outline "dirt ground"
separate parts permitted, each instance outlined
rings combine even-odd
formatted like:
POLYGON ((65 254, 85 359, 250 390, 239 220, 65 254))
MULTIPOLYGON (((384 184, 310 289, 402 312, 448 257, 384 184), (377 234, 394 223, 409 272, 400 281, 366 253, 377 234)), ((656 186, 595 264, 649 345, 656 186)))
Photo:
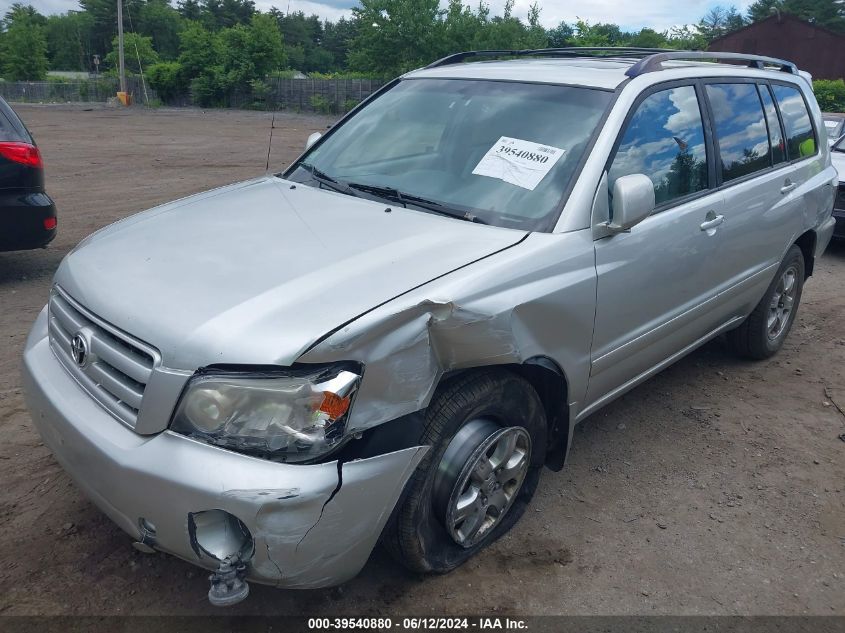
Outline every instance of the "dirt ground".
MULTIPOLYGON (((305 592, 283 591, 252 585, 252 596, 226 614, 381 615, 508 614, 845 614, 845 442, 838 438, 845 428, 845 391, 845 246, 833 245, 818 264, 783 352, 767 362, 749 363, 733 359, 721 341, 714 341, 586 421, 578 429, 568 468, 559 473, 545 472, 533 506, 512 533, 451 575, 421 578, 404 572, 378 548, 359 577, 339 588, 305 592)), ((0 499, 0 614, 220 614, 206 602, 207 573, 169 556, 137 554, 126 537, 82 496, 38 439, 26 410, 20 388, 19 365, 27 331, 47 298, 52 274, 66 252, 93 230, 160 202, 264 173, 270 115, 235 111, 86 109, 68 106, 22 106, 17 108, 38 140, 46 163, 48 189, 59 207, 59 236, 47 250, 0 254, 0 499)), ((277 115, 271 166, 279 170, 298 154, 310 132, 326 128, 329 118, 303 115, 277 115)))

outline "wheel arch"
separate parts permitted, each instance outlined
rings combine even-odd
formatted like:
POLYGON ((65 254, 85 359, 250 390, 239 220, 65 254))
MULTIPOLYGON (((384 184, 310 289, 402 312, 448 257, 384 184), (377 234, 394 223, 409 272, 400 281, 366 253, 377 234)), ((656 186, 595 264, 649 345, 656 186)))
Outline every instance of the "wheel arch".
POLYGON ((815 253, 817 238, 816 231, 811 229, 802 234, 795 240, 794 244, 798 246, 801 250, 803 255, 805 266, 805 279, 810 277, 813 273, 815 258, 815 253))

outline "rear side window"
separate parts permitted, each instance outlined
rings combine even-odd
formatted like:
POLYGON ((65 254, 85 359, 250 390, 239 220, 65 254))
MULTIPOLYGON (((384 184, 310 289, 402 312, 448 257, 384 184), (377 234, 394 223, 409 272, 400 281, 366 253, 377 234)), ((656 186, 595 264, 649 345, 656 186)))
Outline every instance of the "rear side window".
POLYGON ((773 84, 772 88, 783 120, 786 136, 788 158, 792 160, 815 155, 817 150, 817 144, 809 112, 800 91, 795 87, 773 84))
POLYGON ((646 174, 654 184, 656 205, 706 189, 708 184, 707 157, 701 113, 695 90, 692 86, 683 86, 657 92, 647 97, 640 103, 628 124, 619 147, 609 169, 609 181, 611 190, 616 179, 625 175, 646 174))
POLYGON ((758 85, 758 89, 762 100, 768 126, 772 154, 773 164, 777 165, 787 160, 786 151, 786 147, 780 123, 774 103, 767 85, 758 85))
POLYGON ((771 166, 771 158, 768 129, 761 101, 755 84, 745 83, 734 84, 708 84, 706 88, 711 107, 721 163, 722 181, 727 182, 767 168, 771 166))

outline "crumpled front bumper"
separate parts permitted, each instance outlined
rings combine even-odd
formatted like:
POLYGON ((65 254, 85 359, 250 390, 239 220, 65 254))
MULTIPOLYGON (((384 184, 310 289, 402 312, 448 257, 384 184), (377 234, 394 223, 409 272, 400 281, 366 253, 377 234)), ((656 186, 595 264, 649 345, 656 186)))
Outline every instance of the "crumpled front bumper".
POLYGON ((41 311, 25 348, 23 376, 26 398, 34 422, 47 446, 83 491, 115 523, 136 540, 150 539, 141 528, 142 521, 155 526, 154 547, 206 568, 215 570, 218 562, 192 543, 188 514, 219 508, 237 517, 251 531, 256 547, 248 567, 248 578, 257 582, 292 588, 311 588, 335 585, 354 577, 366 562, 407 481, 428 447, 415 447, 362 460, 311 465, 286 465, 246 456, 204 444, 167 431, 154 436, 140 436, 118 422, 84 392, 53 355, 47 338, 46 311, 41 311))

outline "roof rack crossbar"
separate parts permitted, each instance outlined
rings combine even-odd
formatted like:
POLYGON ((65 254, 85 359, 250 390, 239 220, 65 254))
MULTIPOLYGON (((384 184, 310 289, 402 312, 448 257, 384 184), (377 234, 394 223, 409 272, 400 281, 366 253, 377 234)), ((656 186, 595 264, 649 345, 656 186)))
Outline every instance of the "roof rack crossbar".
POLYGON ((521 57, 544 56, 579 57, 595 56, 600 57, 626 57, 643 58, 657 54, 671 52, 667 49, 630 47, 562 47, 560 48, 530 49, 508 50, 483 50, 459 52, 449 55, 430 64, 425 68, 432 68, 461 63, 469 59, 481 57, 521 57))
POLYGON ((662 63, 671 60, 692 61, 697 60, 745 62, 750 68, 763 69, 767 66, 776 66, 780 71, 798 75, 798 68, 791 62, 776 58, 747 54, 724 52, 696 51, 667 51, 658 53, 645 57, 628 69, 625 74, 632 78, 646 73, 664 70, 662 63))

